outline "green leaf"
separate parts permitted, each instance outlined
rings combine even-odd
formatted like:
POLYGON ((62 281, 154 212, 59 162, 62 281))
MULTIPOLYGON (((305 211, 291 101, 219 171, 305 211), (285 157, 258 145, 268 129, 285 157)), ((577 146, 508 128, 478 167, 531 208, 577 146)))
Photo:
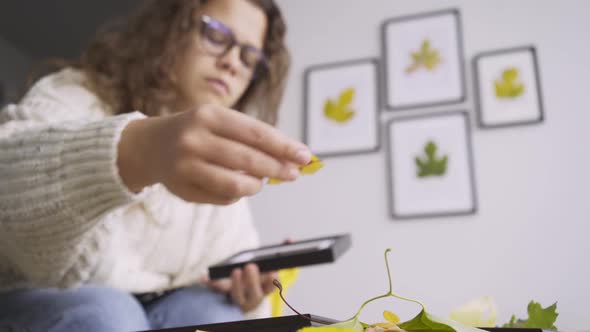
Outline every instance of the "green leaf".
POLYGON ((423 162, 419 157, 415 157, 415 161, 416 165, 418 168, 420 172, 421 172, 427 168, 427 166, 426 162, 423 162))
POLYGON ((415 161, 417 168, 417 176, 420 178, 431 176, 442 176, 446 173, 448 162, 448 156, 443 156, 439 159, 436 157, 437 147, 436 143, 432 141, 428 141, 424 148, 425 158, 415 157, 415 161))
POLYGON ((434 158, 434 157, 436 153, 437 147, 435 143, 431 141, 428 141, 426 145, 424 149, 424 150, 426 154, 429 158, 434 158))
POLYGON ((481 329, 464 324, 456 321, 439 317, 429 314, 427 315, 430 319, 439 323, 447 325, 454 329, 455 331, 460 332, 485 332, 487 331, 481 329))
POLYGON ((528 319, 516 319, 513 314, 509 323, 503 325, 503 327, 508 328, 535 328, 557 330, 556 326, 554 324, 559 314, 556 311, 556 303, 546 308, 542 308, 541 304, 533 301, 531 301, 528 305, 527 309, 528 313, 528 319))
POLYGON ((445 172, 447 167, 448 156, 444 156, 441 160, 433 161, 432 165, 431 166, 431 171, 433 175, 440 176, 444 175, 445 172))
POLYGON ((457 332, 452 327, 446 324, 438 322, 436 318, 433 319, 433 317, 423 310, 411 320, 397 325, 407 331, 418 332, 427 331, 450 332, 457 332))

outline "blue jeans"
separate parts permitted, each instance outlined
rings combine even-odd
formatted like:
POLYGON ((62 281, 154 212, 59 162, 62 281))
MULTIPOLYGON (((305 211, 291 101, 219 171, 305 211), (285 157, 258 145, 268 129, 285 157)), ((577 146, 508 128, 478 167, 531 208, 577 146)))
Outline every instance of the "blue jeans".
POLYGON ((42 331, 46 332, 77 331, 91 332, 116 331, 135 331, 205 324, 244 319, 238 307, 228 302, 225 296, 199 286, 179 289, 143 306, 132 294, 110 288, 91 286, 85 286, 77 289, 44 289, 18 290, 0 294, 0 332, 31 332, 42 331))

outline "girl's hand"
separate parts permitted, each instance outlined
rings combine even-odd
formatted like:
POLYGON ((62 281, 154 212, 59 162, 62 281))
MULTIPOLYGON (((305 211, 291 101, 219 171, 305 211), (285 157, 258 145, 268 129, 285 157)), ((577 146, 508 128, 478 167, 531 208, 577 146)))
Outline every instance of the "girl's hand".
POLYGON ((277 278, 277 272, 260 273, 258 265, 251 263, 245 266, 244 269, 234 269, 230 278, 212 281, 205 279, 201 281, 214 290, 223 293, 228 294, 233 302, 240 307, 243 312, 247 312, 257 307, 267 295, 271 293, 274 289, 273 280, 277 278))
POLYGON ((311 159, 311 153, 305 145, 287 137, 270 125, 237 111, 214 105, 205 105, 196 110, 165 116, 149 118, 130 122, 123 132, 119 143, 117 163, 122 180, 131 191, 138 192, 145 187, 155 183, 162 183, 171 192, 187 201, 201 203, 230 204, 245 196, 253 195, 261 189, 263 177, 276 178, 287 181, 295 180, 299 174, 298 165, 306 165, 311 159))

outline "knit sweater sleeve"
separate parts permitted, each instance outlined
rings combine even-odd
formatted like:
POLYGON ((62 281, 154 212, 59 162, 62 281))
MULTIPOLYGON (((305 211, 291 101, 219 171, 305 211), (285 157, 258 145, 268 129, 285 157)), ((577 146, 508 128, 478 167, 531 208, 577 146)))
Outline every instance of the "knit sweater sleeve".
POLYGON ((0 249, 11 263, 15 273, 25 279, 26 284, 38 286, 66 286, 83 281, 91 272, 92 267, 89 234, 102 221, 101 217, 110 211, 131 201, 134 195, 122 184, 116 165, 117 145, 122 131, 129 121, 145 117, 139 113, 107 117, 97 97, 84 87, 81 74, 72 70, 67 70, 45 78, 35 85, 18 105, 10 105, 0 112, 0 249), (77 274, 72 277, 72 270, 77 274))

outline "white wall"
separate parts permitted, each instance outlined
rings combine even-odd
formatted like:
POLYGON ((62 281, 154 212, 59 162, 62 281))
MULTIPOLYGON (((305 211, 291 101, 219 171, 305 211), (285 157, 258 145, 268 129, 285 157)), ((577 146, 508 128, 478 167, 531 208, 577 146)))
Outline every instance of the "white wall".
MULTIPOLYGON (((350 317, 364 300, 388 291, 382 254, 386 247, 393 247, 391 258, 395 292, 422 300, 433 314, 445 316, 455 307, 473 298, 489 294, 495 298, 499 311, 498 324, 507 322, 512 313, 526 317, 526 305, 532 298, 546 306, 558 300, 558 328, 567 331, 590 330, 590 240, 590 203, 587 196, 590 183, 590 106, 590 45, 587 34, 590 29, 590 0, 567 1, 509 0, 482 1, 300 0, 279 0, 289 25, 289 40, 293 56, 293 67, 279 127, 292 136, 301 138, 303 70, 311 64, 380 56, 380 24, 386 18, 446 8, 461 8, 467 65, 468 99, 464 104, 426 110, 431 111, 467 109, 474 115, 470 59, 480 51, 530 44, 537 45, 547 121, 540 125, 488 130, 474 129, 473 136, 479 210, 474 216, 401 221, 392 220, 389 216, 384 148, 378 153, 326 159, 325 169, 296 183, 268 187, 251 201, 264 243, 280 241, 289 236, 299 239, 342 232, 353 233, 353 248, 335 264, 305 268, 288 296, 292 305, 302 311, 342 319, 350 317)), ((390 299, 367 306, 362 318, 366 321, 378 320, 383 309, 393 310, 408 319, 419 309, 390 299)), ((393 116, 423 113, 420 109, 382 115, 383 122, 393 116)))
POLYGON ((26 76, 32 64, 33 59, 27 53, 22 51, 4 39, 0 37, 0 81, 4 87, 5 91, 5 98, 8 100, 15 98, 22 93, 26 76))

